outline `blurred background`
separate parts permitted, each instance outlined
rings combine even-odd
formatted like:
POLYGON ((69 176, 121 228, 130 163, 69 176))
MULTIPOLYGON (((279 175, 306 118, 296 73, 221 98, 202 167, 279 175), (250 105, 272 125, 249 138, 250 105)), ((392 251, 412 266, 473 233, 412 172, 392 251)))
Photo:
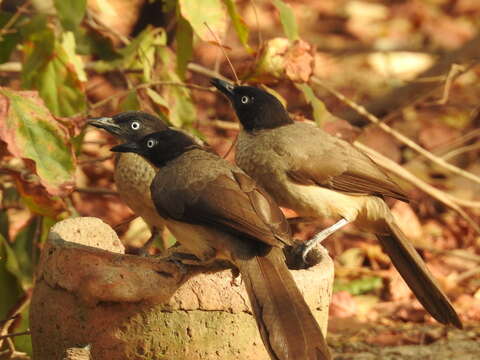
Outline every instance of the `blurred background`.
MULTIPOLYGON (((113 183, 114 158, 109 150, 117 141, 104 132, 86 126, 87 117, 112 115, 125 110, 145 110, 204 139, 221 155, 233 162, 235 152, 230 150, 240 127, 227 101, 209 86, 209 77, 221 75, 264 87, 279 97, 297 121, 313 121, 327 131, 353 142, 390 171, 412 199, 409 204, 391 201, 391 206, 403 231, 411 239, 454 304, 466 326, 464 331, 446 329, 433 321, 411 294, 374 237, 350 226, 323 242, 335 261, 336 279, 330 314, 329 344, 346 359, 362 352, 367 358, 387 358, 387 350, 403 358, 471 359, 480 352, 480 230, 478 223, 480 212, 480 80, 480 0, 394 0, 390 1, 326 0, 272 1, 254 0, 50 0, 2 0, 0 8, 0 358, 29 358, 28 311, 36 264, 50 227, 57 221, 72 216, 97 216, 114 227, 127 247, 138 248, 150 237, 149 228, 122 203, 113 183)), ((333 222, 327 218, 320 222, 294 225, 295 237, 304 240, 333 222)), ((296 215, 285 209, 288 218, 296 215)), ((171 244, 175 240, 165 233, 171 244)))

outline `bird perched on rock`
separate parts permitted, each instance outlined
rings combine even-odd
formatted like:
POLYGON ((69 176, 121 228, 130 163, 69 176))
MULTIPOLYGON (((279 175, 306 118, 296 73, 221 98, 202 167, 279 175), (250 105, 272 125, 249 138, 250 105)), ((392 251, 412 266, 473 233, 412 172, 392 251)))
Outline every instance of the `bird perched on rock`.
POLYGON ((114 146, 111 151, 122 152, 131 152, 141 155, 159 169, 151 185, 152 199, 158 213, 165 221, 168 228, 183 246, 203 261, 223 259, 229 261, 239 270, 246 287, 263 341, 272 359, 279 360, 293 359, 297 360, 330 359, 329 351, 319 327, 286 266, 282 248, 292 244, 290 229, 282 212, 270 196, 240 169, 196 144, 191 137, 172 129, 145 136, 142 140, 114 146))
MULTIPOLYGON (((131 153, 125 153, 117 157, 115 166, 114 177, 115 184, 122 199, 133 211, 137 215, 142 217, 151 230, 152 235, 140 251, 146 251, 151 244, 155 240, 156 235, 160 236, 162 249, 163 251, 167 246, 163 240, 162 234, 164 227, 164 220, 159 216, 151 199, 150 192, 150 185, 155 175, 156 170, 153 165, 137 154, 131 153)), ((126 111, 118 114, 112 117, 102 117, 90 119, 89 124, 96 127, 101 128, 116 136, 124 142, 135 141, 142 138, 148 134, 168 129, 168 125, 157 117, 147 113, 139 111, 126 111)))
POLYGON ((361 229, 375 234, 397 269, 410 288, 429 313, 441 323, 462 327, 461 321, 449 300, 431 275, 421 257, 397 225, 384 199, 387 196, 407 202, 407 197, 397 184, 368 157, 349 143, 327 133, 313 124, 293 121, 284 107, 276 97, 258 88, 247 86, 238 86, 219 79, 213 79, 211 83, 229 99, 243 128, 239 136, 236 148, 236 161, 239 167, 252 177, 272 195, 279 205, 293 209, 301 216, 314 217, 330 217, 339 219, 337 223, 322 231, 305 244, 304 255, 318 242, 346 224, 353 222, 361 229))

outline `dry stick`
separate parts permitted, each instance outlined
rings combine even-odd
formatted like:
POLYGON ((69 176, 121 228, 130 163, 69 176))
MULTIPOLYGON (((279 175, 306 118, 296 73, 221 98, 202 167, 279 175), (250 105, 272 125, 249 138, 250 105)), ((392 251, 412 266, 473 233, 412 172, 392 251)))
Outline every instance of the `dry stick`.
POLYGON ((230 60, 220 39, 217 35, 210 27, 207 22, 204 22, 204 24, 211 33, 219 45, 231 69, 235 78, 237 84, 241 82, 240 81, 233 66, 233 65, 230 60))
POLYGON ((159 85, 164 85, 173 86, 186 87, 204 91, 214 91, 211 88, 198 85, 179 82, 169 81, 155 81, 157 82, 144 83, 123 91, 119 92, 97 102, 91 105, 90 104, 90 109, 94 109, 100 107, 104 105, 110 101, 116 98, 124 96, 133 91, 140 90, 138 89, 148 88, 159 85))
POLYGON ((30 330, 26 330, 28 331, 25 331, 17 333, 13 333, 5 335, 0 336, 0 340, 1 340, 12 337, 27 335, 29 335, 31 334, 30 330))
POLYGON ((359 142, 355 141, 353 145, 371 157, 380 166, 384 168, 405 180, 411 183, 429 195, 438 200, 461 215, 479 234, 480 232, 480 226, 457 204, 452 200, 452 196, 450 196, 444 192, 432 186, 420 179, 404 168, 395 162, 384 156, 374 150, 359 142))
POLYGON ((9 33, 10 28, 11 28, 22 14, 26 12, 26 10, 30 4, 31 0, 25 2, 22 6, 18 7, 15 13, 8 21, 0 30, 0 39, 5 34, 9 33))
MULTIPOLYGON (((459 48, 442 56, 434 65, 418 76, 417 80, 406 85, 395 89, 383 97, 376 99, 365 106, 368 112, 379 118, 383 118, 392 114, 408 105, 412 105, 422 100, 432 92, 444 84, 445 79, 445 75, 451 68, 453 64, 467 64, 466 70, 480 61, 480 32, 474 38, 467 42, 459 48), (419 82, 418 79, 423 79, 425 78, 437 78, 437 81, 419 82)), ((365 119, 352 109, 342 113, 340 117, 355 125, 365 125, 365 119)), ((455 74, 454 78, 458 77, 463 72, 455 74)))
POLYGON ((382 122, 376 117, 370 113, 363 107, 355 103, 334 89, 326 85, 317 77, 313 76, 310 82, 322 87, 336 96, 340 100, 348 105, 360 114, 367 118, 371 122, 376 125, 387 133, 391 134, 395 138, 415 151, 428 159, 434 163, 446 169, 455 174, 459 175, 479 184, 480 184, 480 177, 457 167, 436 156, 413 141, 404 135, 398 132, 386 124, 382 122))
POLYGON ((90 194, 94 194, 110 196, 119 196, 118 192, 103 188, 91 188, 87 187, 81 188, 82 187, 77 187, 73 190, 76 192, 90 194))

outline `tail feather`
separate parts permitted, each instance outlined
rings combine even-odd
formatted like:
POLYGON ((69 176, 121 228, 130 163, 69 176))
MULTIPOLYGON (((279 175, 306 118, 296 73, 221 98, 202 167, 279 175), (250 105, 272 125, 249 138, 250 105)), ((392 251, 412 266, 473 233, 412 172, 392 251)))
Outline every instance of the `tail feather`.
POLYGON ((389 235, 377 235, 383 247, 391 259, 394 265, 415 295, 429 313, 439 322, 447 325, 450 324, 462 329, 462 323, 451 303, 445 294, 440 288, 435 280, 427 268, 426 265, 414 247, 395 223, 393 219, 386 222, 391 232, 389 235))
POLYGON ((246 260, 236 261, 246 287, 263 341, 273 360, 320 360, 331 359, 327 344, 319 326, 308 307, 293 278, 286 266, 282 251, 273 247, 266 256, 259 256, 246 260))

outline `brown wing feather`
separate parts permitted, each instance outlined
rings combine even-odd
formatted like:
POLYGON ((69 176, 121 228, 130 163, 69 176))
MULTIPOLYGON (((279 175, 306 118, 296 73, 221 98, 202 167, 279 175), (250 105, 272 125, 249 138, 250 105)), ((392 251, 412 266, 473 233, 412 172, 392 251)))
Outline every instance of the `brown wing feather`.
POLYGON ((240 233, 259 240, 271 246, 283 246, 282 243, 291 245, 292 243, 289 226, 283 214, 272 198, 250 178, 241 172, 228 169, 228 173, 219 176, 203 184, 202 188, 194 191, 169 189, 163 189, 153 194, 158 211, 165 217, 189 223, 216 226, 227 232, 240 233))
POLYGON ((403 191, 372 159, 349 143, 321 131, 314 136, 322 137, 321 141, 317 141, 318 147, 300 151, 304 155, 296 158, 301 160, 294 163, 292 168, 287 173, 293 181, 306 185, 316 185, 348 193, 393 197, 405 201, 409 200, 403 191))

